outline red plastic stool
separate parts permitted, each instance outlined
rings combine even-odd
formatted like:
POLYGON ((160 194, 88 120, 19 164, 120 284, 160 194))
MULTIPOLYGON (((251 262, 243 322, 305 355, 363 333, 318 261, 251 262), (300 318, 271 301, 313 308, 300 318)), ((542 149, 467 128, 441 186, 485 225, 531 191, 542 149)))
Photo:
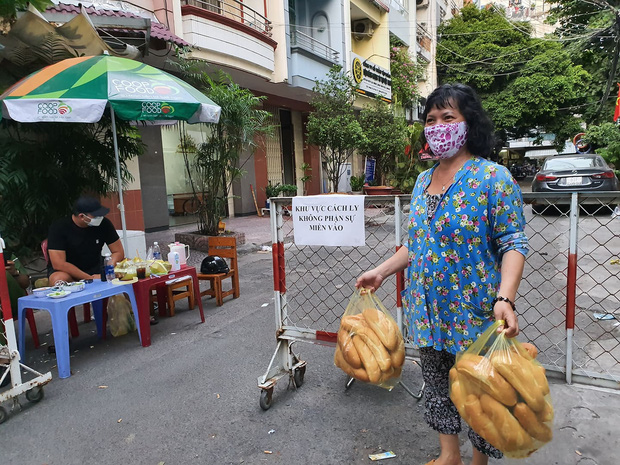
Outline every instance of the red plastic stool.
POLYGON ((35 320, 34 316, 33 311, 32 309, 27 309, 26 312, 26 318, 29 324, 35 348, 36 349, 40 348, 40 343, 39 339, 35 320))

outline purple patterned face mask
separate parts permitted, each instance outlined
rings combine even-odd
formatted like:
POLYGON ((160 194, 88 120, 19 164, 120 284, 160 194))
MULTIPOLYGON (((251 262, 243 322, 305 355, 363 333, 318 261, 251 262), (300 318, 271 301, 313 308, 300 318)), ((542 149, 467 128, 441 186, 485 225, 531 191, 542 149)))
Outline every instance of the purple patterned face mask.
POLYGON ((450 158, 456 155, 465 144, 467 140, 468 133, 466 124, 463 120, 462 122, 442 124, 437 124, 430 126, 424 128, 425 137, 434 156, 431 158, 436 160, 450 158))

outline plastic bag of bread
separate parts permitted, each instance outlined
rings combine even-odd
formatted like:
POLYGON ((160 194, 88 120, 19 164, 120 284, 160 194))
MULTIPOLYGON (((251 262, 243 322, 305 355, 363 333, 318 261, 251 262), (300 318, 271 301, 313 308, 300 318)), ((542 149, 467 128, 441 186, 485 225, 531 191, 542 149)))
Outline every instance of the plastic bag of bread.
POLYGON ((337 338, 337 345, 334 357, 334 363, 348 375, 358 380, 377 385, 391 390, 400 380, 402 368, 405 358, 404 340, 395 321, 374 293, 363 288, 353 294, 341 320, 337 338))
POLYGON ((464 352, 457 355, 455 365, 450 371, 450 397, 462 417, 477 433, 510 458, 523 458, 530 455, 552 439, 552 426, 554 415, 549 388, 544 369, 535 359, 538 350, 531 344, 521 343, 513 338, 507 338, 503 333, 497 334, 496 330, 503 322, 497 322, 486 331, 464 352))

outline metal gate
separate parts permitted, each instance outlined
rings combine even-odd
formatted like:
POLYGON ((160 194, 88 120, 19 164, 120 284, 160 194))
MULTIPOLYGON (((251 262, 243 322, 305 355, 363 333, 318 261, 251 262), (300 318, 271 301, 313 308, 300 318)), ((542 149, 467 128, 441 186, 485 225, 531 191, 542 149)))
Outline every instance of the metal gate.
MULTIPOLYGON (((522 339, 533 342, 539 348, 539 360, 552 375, 565 377, 568 384, 574 379, 584 383, 620 388, 620 276, 620 265, 611 265, 613 257, 620 256, 620 218, 611 217, 615 206, 620 203, 620 195, 612 194, 595 196, 571 194, 554 196, 526 193, 524 199, 530 249, 516 303, 522 339)), ((365 196, 365 213, 366 245, 362 247, 297 246, 293 241, 293 222, 290 214, 291 198, 274 199, 271 206, 271 215, 277 346, 266 372, 258 378, 262 408, 270 408, 274 384, 285 375, 297 386, 302 385, 306 364, 293 352, 293 343, 300 342, 334 346, 340 318, 353 292, 356 277, 390 257, 406 236, 410 196, 365 196)), ((407 341, 408 335, 403 323, 400 297, 402 274, 384 282, 376 293, 388 309, 392 309, 407 341)), ((417 353, 410 342, 406 344, 408 357, 415 357, 417 353)))

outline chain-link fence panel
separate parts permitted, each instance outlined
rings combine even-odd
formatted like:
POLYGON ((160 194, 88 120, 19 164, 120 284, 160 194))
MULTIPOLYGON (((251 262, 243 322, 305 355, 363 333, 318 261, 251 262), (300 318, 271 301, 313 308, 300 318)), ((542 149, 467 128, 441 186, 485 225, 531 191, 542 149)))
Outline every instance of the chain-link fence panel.
MULTIPOLYGON (((376 266, 391 256, 395 250, 395 197, 383 196, 366 196, 364 214, 366 245, 358 247, 300 246, 293 242, 293 221, 288 212, 291 206, 290 201, 276 201, 276 205, 282 206, 284 210, 283 220, 278 227, 278 236, 283 238, 285 252, 284 256, 286 291, 286 298, 282 308, 284 316, 283 325, 302 330, 308 329, 325 332, 337 332, 340 319, 355 289, 355 280, 364 272, 376 266)), ((394 311, 396 307, 396 289, 394 279, 385 282, 376 293, 387 308, 394 311)))
POLYGON ((526 234, 528 238, 529 250, 516 302, 522 339, 531 342, 539 348, 538 360, 549 369, 560 372, 566 371, 566 321, 567 275, 570 221, 570 195, 554 199, 526 193, 524 197, 524 212, 526 219, 526 234))
MULTIPOLYGON (((550 371, 565 374, 569 383, 573 374, 582 382, 617 387, 620 380, 620 276, 620 259, 615 265, 613 259, 620 255, 620 217, 614 217, 613 211, 620 202, 620 195, 591 195, 524 193, 529 251, 516 303, 518 310, 522 339, 533 343, 539 348, 539 361, 550 371)), ((366 196, 364 213, 366 246, 358 247, 299 246, 295 244, 290 199, 276 199, 273 213, 278 212, 272 222, 275 243, 281 244, 274 253, 276 284, 280 340, 300 340, 333 341, 341 317, 353 292, 356 277, 392 256, 398 245, 406 244, 410 196, 366 196)), ((398 311, 397 280, 389 278, 376 293, 399 322, 402 316, 398 311)), ((283 349, 280 358, 289 357, 288 367, 296 359, 288 348, 288 356, 283 349)), ((406 327, 403 329, 410 356, 412 347, 406 327)), ((269 372, 261 378, 265 387, 269 372)))
POLYGON ((591 380, 598 379, 605 385, 605 381, 610 381, 609 385, 617 388, 620 381, 620 266, 614 265, 615 259, 620 256, 620 218, 614 212, 620 201, 620 195, 579 195, 579 204, 577 248, 577 262, 574 331, 572 343, 572 374, 582 379, 591 380))

